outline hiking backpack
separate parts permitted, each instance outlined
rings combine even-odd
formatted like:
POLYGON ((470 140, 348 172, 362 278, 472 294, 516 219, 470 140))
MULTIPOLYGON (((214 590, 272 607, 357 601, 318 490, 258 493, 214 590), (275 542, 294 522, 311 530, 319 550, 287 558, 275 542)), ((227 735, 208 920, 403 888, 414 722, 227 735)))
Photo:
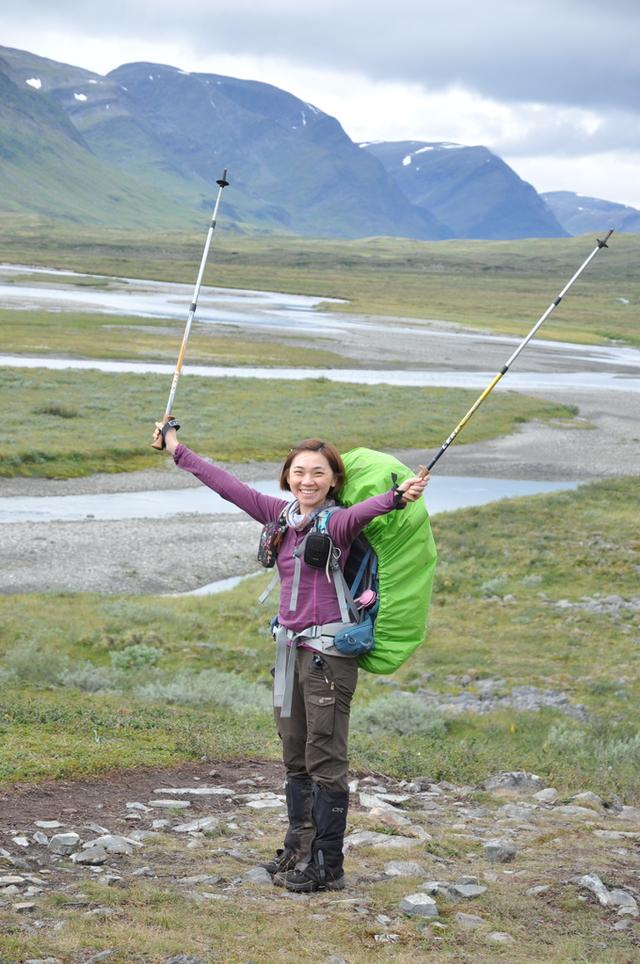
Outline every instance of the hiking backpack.
MULTIPOLYGON (((378 595, 377 610, 372 615, 374 626, 374 645, 372 650, 359 658, 360 667, 372 673, 387 674, 394 672, 425 639, 428 613, 437 554, 424 498, 406 504, 405 508, 375 518, 363 529, 363 534, 375 557, 369 565, 373 568, 374 588, 378 595)), ((351 450, 342 456, 346 472, 346 480, 338 496, 341 505, 347 507, 387 490, 396 478, 399 485, 415 473, 391 455, 360 447, 351 450)), ((363 557, 361 545, 356 540, 345 569, 345 577, 350 587, 363 557)), ((354 585, 352 592, 355 596, 362 590, 354 585)))

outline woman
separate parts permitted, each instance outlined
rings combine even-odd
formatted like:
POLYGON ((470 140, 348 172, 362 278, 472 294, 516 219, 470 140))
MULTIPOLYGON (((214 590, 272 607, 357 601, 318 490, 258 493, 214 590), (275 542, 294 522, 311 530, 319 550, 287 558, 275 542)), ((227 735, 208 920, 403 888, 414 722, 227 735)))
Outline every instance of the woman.
MULTIPOLYGON (((333 635, 344 622, 335 582, 328 576, 329 568, 318 568, 305 558, 304 547, 317 515, 336 504, 334 496, 344 484, 345 472, 341 457, 333 444, 310 438, 291 449, 280 472, 280 488, 293 494, 294 502, 264 495, 239 481, 235 476, 203 459, 178 442, 176 430, 169 421, 156 424, 154 440, 162 438, 175 463, 262 524, 281 524, 277 563, 281 585, 276 641, 290 672, 275 659, 274 711, 286 770, 286 795, 289 823, 283 847, 266 866, 276 884, 298 892, 344 889, 343 844, 349 799, 347 745, 350 706, 357 680, 357 657, 343 655, 333 646, 333 635)), ((415 476, 384 493, 324 515, 327 532, 337 552, 340 568, 344 568, 353 541, 370 521, 421 497, 429 476, 415 476)))

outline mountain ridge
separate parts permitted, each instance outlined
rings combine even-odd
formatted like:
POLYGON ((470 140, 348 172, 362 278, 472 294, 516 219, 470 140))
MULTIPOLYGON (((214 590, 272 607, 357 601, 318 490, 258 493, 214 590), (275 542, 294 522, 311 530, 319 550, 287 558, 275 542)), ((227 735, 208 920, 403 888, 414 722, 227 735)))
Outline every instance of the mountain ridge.
POLYGON ((116 226, 184 227, 201 223, 202 212, 210 209, 218 176, 228 167, 233 190, 225 199, 225 229, 338 238, 398 236, 412 239, 566 237, 570 232, 542 197, 500 158, 484 147, 417 141, 353 143, 335 117, 275 85, 209 73, 184 71, 169 65, 143 61, 121 65, 105 75, 13 48, 0 47, 1 102, 0 107, 0 210, 29 212, 59 219, 116 226))

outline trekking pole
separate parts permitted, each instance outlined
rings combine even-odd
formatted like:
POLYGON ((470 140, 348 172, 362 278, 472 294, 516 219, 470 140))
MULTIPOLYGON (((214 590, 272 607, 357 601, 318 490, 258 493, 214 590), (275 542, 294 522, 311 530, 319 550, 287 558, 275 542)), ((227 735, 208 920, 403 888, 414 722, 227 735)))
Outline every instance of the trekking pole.
POLYGON ((607 242, 614 230, 610 229, 603 240, 597 239, 597 245, 556 298, 549 306, 488 386, 481 394, 469 410, 442 445, 426 468, 428 472, 441 457, 483 402, 502 378, 508 371, 513 362, 527 345, 551 313, 555 309, 569 289, 599 251, 603 248, 608 247, 607 242))
MULTIPOLYGON (((170 418, 178 383, 182 368, 186 348, 194 316, 196 311, 199 294, 211 242, 216 225, 216 220, 223 189, 229 184, 227 177, 227 169, 225 169, 221 177, 216 182, 219 187, 205 244, 191 304, 188 313, 186 325, 170 390, 164 416, 163 422, 170 418)), ((151 443, 154 448, 159 449, 164 448, 164 439, 162 433, 155 442, 151 443)))

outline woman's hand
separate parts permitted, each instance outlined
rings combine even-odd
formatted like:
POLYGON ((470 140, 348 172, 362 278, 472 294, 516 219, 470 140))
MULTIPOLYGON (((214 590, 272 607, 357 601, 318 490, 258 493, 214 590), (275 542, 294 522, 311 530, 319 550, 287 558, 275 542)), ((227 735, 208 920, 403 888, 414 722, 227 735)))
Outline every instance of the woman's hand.
POLYGON ((406 503, 418 500, 423 494, 425 488, 429 481, 430 477, 428 470, 421 466, 420 473, 416 476, 407 480, 400 485, 397 490, 402 496, 402 501, 406 503))
MULTIPOLYGON (((166 430, 164 437, 166 450, 173 456, 178 444, 178 438, 176 428, 170 428, 166 430)), ((163 422, 156 422, 153 437, 153 441, 156 442, 160 439, 163 422)))

